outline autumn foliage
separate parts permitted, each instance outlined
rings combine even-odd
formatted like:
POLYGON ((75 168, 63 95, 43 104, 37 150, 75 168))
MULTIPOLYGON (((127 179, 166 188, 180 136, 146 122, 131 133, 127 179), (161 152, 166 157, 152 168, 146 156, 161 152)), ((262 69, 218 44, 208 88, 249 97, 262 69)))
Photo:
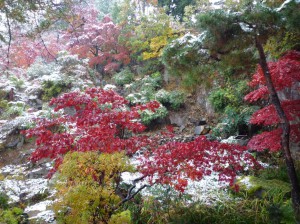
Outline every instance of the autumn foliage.
POLYGON ((74 54, 78 54, 82 58, 89 58, 89 65, 92 67, 99 65, 98 68, 101 67, 101 72, 109 73, 119 69, 123 65, 127 65, 130 61, 129 51, 123 46, 118 41, 121 30, 118 26, 114 24, 110 18, 106 16, 100 22, 97 17, 99 13, 95 8, 91 7, 81 8, 83 7, 79 6, 74 8, 74 15, 69 18, 69 27, 64 33, 63 37, 66 41, 66 44, 69 51, 74 54))
POLYGON ((153 111, 159 107, 159 103, 155 101, 144 105, 132 107, 127 107, 128 101, 111 90, 107 91, 97 88, 89 88, 84 93, 78 92, 67 93, 60 97, 51 101, 49 105, 55 105, 55 111, 73 108, 75 113, 54 115, 50 118, 38 119, 36 127, 28 130, 25 133, 27 137, 36 137, 36 143, 37 147, 31 156, 31 161, 37 161, 44 158, 52 158, 55 162, 55 166, 53 170, 54 173, 62 161, 63 157, 67 152, 76 151, 86 152, 87 151, 97 151, 109 153, 125 151, 129 155, 131 155, 143 147, 149 145, 148 140, 145 136, 132 135, 145 130, 145 126, 139 122, 140 115, 139 112, 148 109, 153 111))
POLYGON ((33 153, 31 157, 31 161, 37 161, 44 158, 50 158, 55 160, 56 164, 51 174, 56 171, 66 153, 78 151, 82 152, 93 151, 99 151, 103 153, 111 153, 125 151, 127 155, 132 155, 138 151, 141 152, 139 157, 140 161, 139 170, 152 184, 157 183, 174 185, 178 190, 183 191, 187 184, 187 179, 199 180, 213 172, 219 173, 220 181, 225 181, 233 185, 236 173, 242 171, 245 166, 250 167, 257 165, 253 157, 247 153, 246 147, 242 147, 237 145, 220 143, 216 141, 209 141, 204 137, 200 137, 191 142, 183 143, 172 141, 171 134, 165 133, 150 136, 140 134, 145 130, 145 126, 140 123, 140 112, 147 109, 153 111, 159 107, 159 103, 155 101, 144 105, 140 105, 133 107, 128 107, 128 101, 111 90, 107 91, 97 88, 89 88, 84 93, 78 92, 67 93, 58 98, 51 101, 50 104, 55 106, 55 111, 66 110, 73 108, 73 112, 57 114, 48 119, 45 118, 37 120, 37 126, 24 132, 27 137, 36 137, 37 148, 33 153), (161 145, 159 139, 169 137, 169 143, 161 145))
POLYGON ((178 190, 183 191, 188 183, 188 179, 195 180, 200 180, 205 176, 211 175, 213 173, 219 174, 219 181, 223 182, 227 182, 232 186, 234 185, 236 174, 242 171, 247 167, 250 168, 259 167, 259 165, 252 156, 252 155, 247 152, 247 148, 239 145, 221 143, 217 141, 208 141, 205 136, 200 136, 193 141, 185 143, 175 142, 170 142, 150 152, 146 156, 142 161, 140 167, 141 171, 150 178, 150 182, 155 183, 169 184, 174 186, 178 190))
MULTIPOLYGON (((270 104, 259 110, 252 115, 250 122, 253 124, 274 127, 274 129, 270 131, 266 131, 253 137, 248 144, 249 148, 260 151, 267 149, 271 151, 277 151, 281 149, 281 139, 282 129, 278 127, 280 120, 276 111, 274 105, 270 104)), ((277 92, 278 91, 283 91, 290 90, 296 83, 300 81, 300 52, 294 51, 290 51, 277 62, 269 62, 268 66, 270 70, 272 81, 277 92)), ((293 142, 300 142, 300 125, 299 121, 300 113, 300 99, 281 99, 281 105, 290 123, 291 128, 290 139, 293 142)), ((246 101, 253 102, 263 99, 268 100, 268 92, 262 70, 259 66, 256 72, 251 79, 253 80, 249 83, 251 87, 259 87, 244 97, 246 101)))

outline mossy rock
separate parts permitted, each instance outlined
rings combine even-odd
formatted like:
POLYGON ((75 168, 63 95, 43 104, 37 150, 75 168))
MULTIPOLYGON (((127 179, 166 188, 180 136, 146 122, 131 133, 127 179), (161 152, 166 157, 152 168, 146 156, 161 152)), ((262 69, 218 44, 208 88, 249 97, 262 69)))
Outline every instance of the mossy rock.
POLYGON ((242 177, 238 182, 238 183, 240 187, 240 193, 245 193, 249 196, 257 197, 262 198, 275 198, 282 199, 290 197, 291 187, 289 183, 279 180, 276 179, 268 180, 261 179, 253 176, 245 176, 247 177, 242 177))

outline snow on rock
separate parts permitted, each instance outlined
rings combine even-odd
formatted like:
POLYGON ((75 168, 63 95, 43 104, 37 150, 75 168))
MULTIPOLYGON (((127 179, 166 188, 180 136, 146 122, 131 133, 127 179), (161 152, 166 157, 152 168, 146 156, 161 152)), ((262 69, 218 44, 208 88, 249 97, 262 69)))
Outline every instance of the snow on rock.
POLYGON ((8 165, 1 168, 0 171, 4 178, 0 183, 0 192, 4 192, 9 198, 9 203, 14 203, 21 202, 28 205, 24 212, 28 214, 30 220, 34 221, 34 223, 55 223, 55 216, 54 211, 50 210, 53 203, 54 199, 55 190, 50 188, 49 184, 49 180, 44 178, 45 176, 51 168, 51 163, 42 163, 34 167, 29 163, 24 164, 20 165, 8 165))
POLYGON ((108 84, 106 84, 103 89, 107 91, 108 90, 115 90, 118 88, 114 85, 108 84))
POLYGON ((37 179, 23 180, 6 179, 0 183, 1 189, 10 199, 11 203, 23 201, 27 201, 31 199, 32 199, 38 195, 42 195, 47 193, 48 189, 47 184, 47 180, 42 178, 37 179))
POLYGON ((53 203, 53 201, 51 200, 47 200, 40 202, 33 205, 29 206, 25 208, 24 212, 27 213, 34 211, 40 211, 38 212, 45 211, 47 210, 47 207, 51 206, 53 203))
POLYGON ((50 210, 53 203, 53 201, 51 200, 46 200, 32 205, 25 208, 24 212, 28 214, 30 220, 40 223, 44 222, 47 223, 54 223, 55 219, 55 213, 51 210, 50 210))
MULTIPOLYGON (((20 118, 14 118, 16 119, 7 122, 0 127, 0 150, 2 150, 12 144, 12 141, 15 141, 15 139, 8 138, 12 135, 18 134, 18 131, 23 129, 24 125, 26 125, 27 120, 28 122, 27 118, 23 117, 18 117, 20 118)), ((17 143, 18 145, 18 142, 17 143)))
POLYGON ((55 214, 54 212, 50 210, 46 210, 46 211, 39 212, 36 216, 30 217, 29 220, 35 220, 36 224, 37 222, 41 224, 44 223, 56 223, 55 220, 55 214))

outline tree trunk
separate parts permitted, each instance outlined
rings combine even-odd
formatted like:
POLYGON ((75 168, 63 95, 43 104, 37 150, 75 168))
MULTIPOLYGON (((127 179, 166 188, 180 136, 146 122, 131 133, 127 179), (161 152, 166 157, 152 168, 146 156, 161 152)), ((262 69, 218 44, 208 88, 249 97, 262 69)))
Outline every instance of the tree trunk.
POLYGON ((262 45, 256 36, 255 40, 256 44, 256 47, 258 50, 260 58, 260 65, 262 69, 265 78, 271 101, 275 108, 280 119, 280 124, 283 130, 282 135, 281 143, 283 150, 289 178, 291 183, 292 189, 291 193, 294 210, 296 219, 298 224, 300 223, 300 188, 298 182, 295 168, 289 145, 290 125, 288 120, 281 105, 279 98, 275 89, 272 81, 270 72, 267 63, 265 54, 262 45))

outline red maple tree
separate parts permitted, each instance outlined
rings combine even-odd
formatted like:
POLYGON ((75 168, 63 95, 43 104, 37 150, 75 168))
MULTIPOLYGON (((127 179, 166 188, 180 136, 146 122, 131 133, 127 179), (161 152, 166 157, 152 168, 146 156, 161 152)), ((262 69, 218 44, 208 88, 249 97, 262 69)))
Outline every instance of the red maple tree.
POLYGON ((75 6, 73 14, 68 20, 69 22, 69 26, 64 35, 68 49, 72 53, 77 54, 82 58, 89 58, 89 65, 96 68, 100 73, 109 73, 117 70, 121 66, 129 64, 130 60, 129 51, 123 46, 118 41, 121 30, 118 26, 114 24, 110 18, 106 16, 100 22, 98 18, 99 13, 91 4, 87 7, 75 6))
POLYGON ((108 91, 98 88, 91 88, 83 92, 75 92, 67 93, 58 98, 51 101, 50 104, 55 106, 55 111, 59 111, 67 108, 73 108, 73 113, 66 113, 58 115, 54 115, 50 118, 38 119, 36 127, 30 129, 24 132, 27 137, 36 137, 36 141, 37 147, 31 156, 31 161, 37 161, 44 158, 50 158, 55 160, 55 166, 50 175, 53 174, 61 163, 65 154, 71 151, 97 151, 111 153, 121 151, 126 151, 130 156, 139 150, 141 151, 141 162, 139 166, 139 171, 153 183, 169 184, 174 186, 179 190, 183 191, 187 184, 187 177, 196 180, 200 180, 203 176, 208 175, 212 172, 220 173, 220 181, 226 181, 233 185, 236 173, 242 170, 245 166, 252 167, 257 164, 253 157, 248 153, 246 148, 237 145, 229 144, 224 144, 214 141, 212 142, 203 137, 198 138, 194 141, 186 143, 174 142, 171 135, 164 133, 156 135, 142 135, 141 132, 145 131, 145 127, 140 121, 140 111, 149 109, 153 111, 159 107, 159 103, 155 101, 147 104, 130 107, 127 100, 117 94, 113 91, 108 91), (160 140, 165 136, 169 137, 170 142, 161 146, 160 140))
POLYGON ((144 158, 142 158, 139 168, 144 175, 153 183, 168 184, 183 192, 188 183, 188 179, 195 180, 201 180, 204 176, 208 176, 214 173, 219 174, 219 181, 223 182, 227 182, 232 186, 238 187, 235 183, 235 178, 237 174, 245 169, 245 167, 250 168, 261 167, 250 153, 247 152, 247 148, 236 144, 227 144, 216 141, 211 141, 202 136, 200 136, 193 141, 184 143, 172 141, 149 152, 144 154, 144 158))
POLYGON ((155 101, 146 104, 133 107, 128 106, 128 101, 111 90, 107 91, 97 88, 89 88, 84 93, 78 92, 67 93, 58 98, 52 100, 49 105, 55 105, 54 111, 58 111, 62 109, 73 108, 74 112, 69 114, 53 115, 50 119, 45 118, 36 120, 36 126, 24 132, 27 137, 36 137, 36 143, 37 147, 31 156, 31 161, 37 161, 44 158, 50 158, 55 160, 55 166, 50 175, 53 174, 61 163, 64 155, 68 152, 73 151, 97 151, 111 153, 125 150, 128 154, 132 154, 143 147, 151 145, 148 138, 144 136, 133 135, 144 131, 146 127, 139 122, 140 115, 139 111, 148 109, 153 111, 159 107, 159 103, 155 101), (127 131, 127 136, 123 135, 127 131))
MULTIPOLYGON (((282 149, 281 143, 282 129, 279 125, 280 121, 278 114, 273 104, 270 104, 259 110, 253 114, 250 120, 251 124, 261 125, 271 127, 273 127, 271 131, 265 131, 255 136, 249 141, 248 146, 251 149, 259 151, 267 149, 271 151, 278 151, 282 149)), ((290 88, 295 84, 300 81, 300 52, 294 51, 290 51, 276 62, 269 62, 268 65, 273 83, 276 91, 279 92, 290 88)), ((281 105, 290 123, 290 140, 296 143, 300 141, 300 125, 299 121, 300 113, 300 99, 281 99, 281 105)), ((248 84, 252 87, 259 87, 244 97, 246 101, 253 102, 263 99, 267 100, 269 98, 269 94, 263 72, 260 65, 254 75, 253 74, 252 81, 248 84)))

